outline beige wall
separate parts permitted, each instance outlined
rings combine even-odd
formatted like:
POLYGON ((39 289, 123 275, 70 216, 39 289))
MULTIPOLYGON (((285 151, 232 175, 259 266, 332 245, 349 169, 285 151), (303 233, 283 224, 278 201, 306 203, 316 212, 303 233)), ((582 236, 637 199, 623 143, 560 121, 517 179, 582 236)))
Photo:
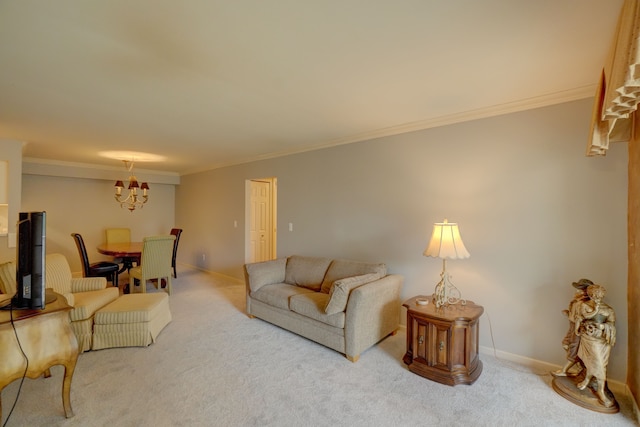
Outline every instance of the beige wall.
POLYGON ((630 390, 634 396, 636 403, 640 402, 640 353, 638 349, 640 345, 640 312, 637 307, 640 302, 640 200, 638 196, 640 189, 640 117, 636 111, 634 123, 635 127, 634 132, 635 138, 629 144, 629 189, 628 202, 629 206, 628 229, 628 299, 627 303, 629 331, 628 336, 628 353, 629 361, 628 365, 627 382, 630 390))
POLYGON ((0 262, 15 259, 15 224, 20 210, 21 190, 22 158, 22 143, 18 141, 8 140, 0 140, 0 161, 7 161, 7 171, 8 185, 7 189, 8 217, 16 219, 14 221, 10 220, 7 222, 9 235, 5 236, 0 236, 0 262))
POLYGON ((432 224, 445 218, 458 223, 471 259, 448 261, 448 268, 463 296, 484 306, 485 312, 481 320, 481 346, 492 347, 491 326, 497 350, 555 364, 564 364, 565 353, 560 344, 569 324, 562 314, 573 294, 572 282, 586 276, 608 288, 607 300, 618 313, 618 340, 609 365, 609 378, 625 381, 627 349, 626 275, 627 145, 613 146, 605 158, 586 158, 585 153, 592 99, 560 105, 225 168, 182 177, 176 192, 176 221, 186 226, 179 253, 179 261, 240 278, 244 259, 244 183, 247 178, 278 177, 278 256, 296 254, 317 255, 387 262, 390 271, 406 276, 402 298, 431 293, 441 271, 441 260, 421 256, 431 234, 432 224), (293 231, 288 231, 288 223, 294 223, 293 231))
POLYGON ((85 179, 51 176, 46 176, 23 174, 22 211, 47 211, 47 253, 63 253, 69 261, 72 271, 80 271, 81 267, 78 253, 74 242, 70 234, 75 231, 83 235, 91 262, 109 258, 101 255, 95 250, 96 246, 104 240, 104 229, 110 227, 130 227, 133 240, 141 240, 144 236, 158 234, 168 234, 174 223, 175 186, 163 184, 151 184, 150 200, 143 208, 133 212, 120 208, 113 198, 114 188, 112 181, 93 179, 85 179))

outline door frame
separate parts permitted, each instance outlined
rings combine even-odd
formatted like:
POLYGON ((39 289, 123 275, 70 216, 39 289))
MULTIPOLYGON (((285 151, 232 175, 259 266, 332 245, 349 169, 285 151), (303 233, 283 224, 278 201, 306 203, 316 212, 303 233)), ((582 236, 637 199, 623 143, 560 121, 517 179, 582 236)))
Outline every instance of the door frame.
POLYGON ((270 177, 268 178, 255 178, 245 180, 245 242, 244 246, 245 250, 245 263, 250 262, 251 256, 251 247, 250 236, 251 232, 250 228, 252 223, 251 218, 252 211, 251 208, 251 182, 259 181, 262 182, 266 182, 270 184, 269 191, 270 195, 271 217, 271 223, 269 227, 271 235, 271 242, 270 255, 271 259, 277 259, 277 177, 270 177))

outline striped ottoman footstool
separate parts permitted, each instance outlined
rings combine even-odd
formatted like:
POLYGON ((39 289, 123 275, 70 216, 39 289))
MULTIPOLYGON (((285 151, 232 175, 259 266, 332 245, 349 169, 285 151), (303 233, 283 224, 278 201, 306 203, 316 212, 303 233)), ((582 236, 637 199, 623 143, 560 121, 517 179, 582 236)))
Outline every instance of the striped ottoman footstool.
POLYGON ((125 294, 96 312, 94 318, 92 350, 117 347, 146 346, 154 342, 159 333, 171 321, 168 294, 162 291, 161 293, 125 294))

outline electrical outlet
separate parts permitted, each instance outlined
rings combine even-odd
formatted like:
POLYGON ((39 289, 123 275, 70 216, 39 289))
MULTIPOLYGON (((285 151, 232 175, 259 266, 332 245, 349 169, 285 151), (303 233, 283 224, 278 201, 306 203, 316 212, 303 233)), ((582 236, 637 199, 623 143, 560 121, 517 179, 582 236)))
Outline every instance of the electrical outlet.
POLYGON ((205 261, 206 257, 204 253, 202 255, 202 261, 205 261))

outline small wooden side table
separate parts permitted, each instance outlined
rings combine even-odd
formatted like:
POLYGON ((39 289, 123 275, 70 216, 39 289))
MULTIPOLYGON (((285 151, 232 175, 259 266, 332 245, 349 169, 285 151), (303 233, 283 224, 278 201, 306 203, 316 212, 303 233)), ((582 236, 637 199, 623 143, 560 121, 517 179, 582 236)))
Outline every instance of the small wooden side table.
POLYGON ((445 384, 453 386, 459 384, 472 384, 480 375, 482 371, 482 363, 479 359, 479 317, 483 314, 484 308, 468 300, 465 305, 457 304, 436 308, 431 296, 417 296, 406 301, 403 306, 407 308, 407 341, 406 345, 407 351, 403 359, 409 370, 426 378, 445 384), (425 299, 429 301, 427 305, 418 305, 416 299, 425 299))
MULTIPOLYGON (((42 373, 46 377, 50 376, 50 367, 56 365, 63 365, 65 370, 62 388, 62 400, 66 418, 74 416, 70 401, 70 394, 71 382, 78 356, 78 343, 70 325, 69 312, 72 308, 61 294, 50 293, 47 288, 47 302, 44 310, 28 310, 0 311, 0 395, 4 387, 13 381, 22 377, 27 366, 22 350, 29 361, 26 376, 33 379, 38 378, 42 373), (11 322, 11 316, 15 327, 15 333, 11 322), (20 346, 16 338, 16 333, 20 340, 20 346), (49 303, 54 295, 56 300, 49 303)), ((0 399, 0 419, 2 419, 2 408, 0 399)))

